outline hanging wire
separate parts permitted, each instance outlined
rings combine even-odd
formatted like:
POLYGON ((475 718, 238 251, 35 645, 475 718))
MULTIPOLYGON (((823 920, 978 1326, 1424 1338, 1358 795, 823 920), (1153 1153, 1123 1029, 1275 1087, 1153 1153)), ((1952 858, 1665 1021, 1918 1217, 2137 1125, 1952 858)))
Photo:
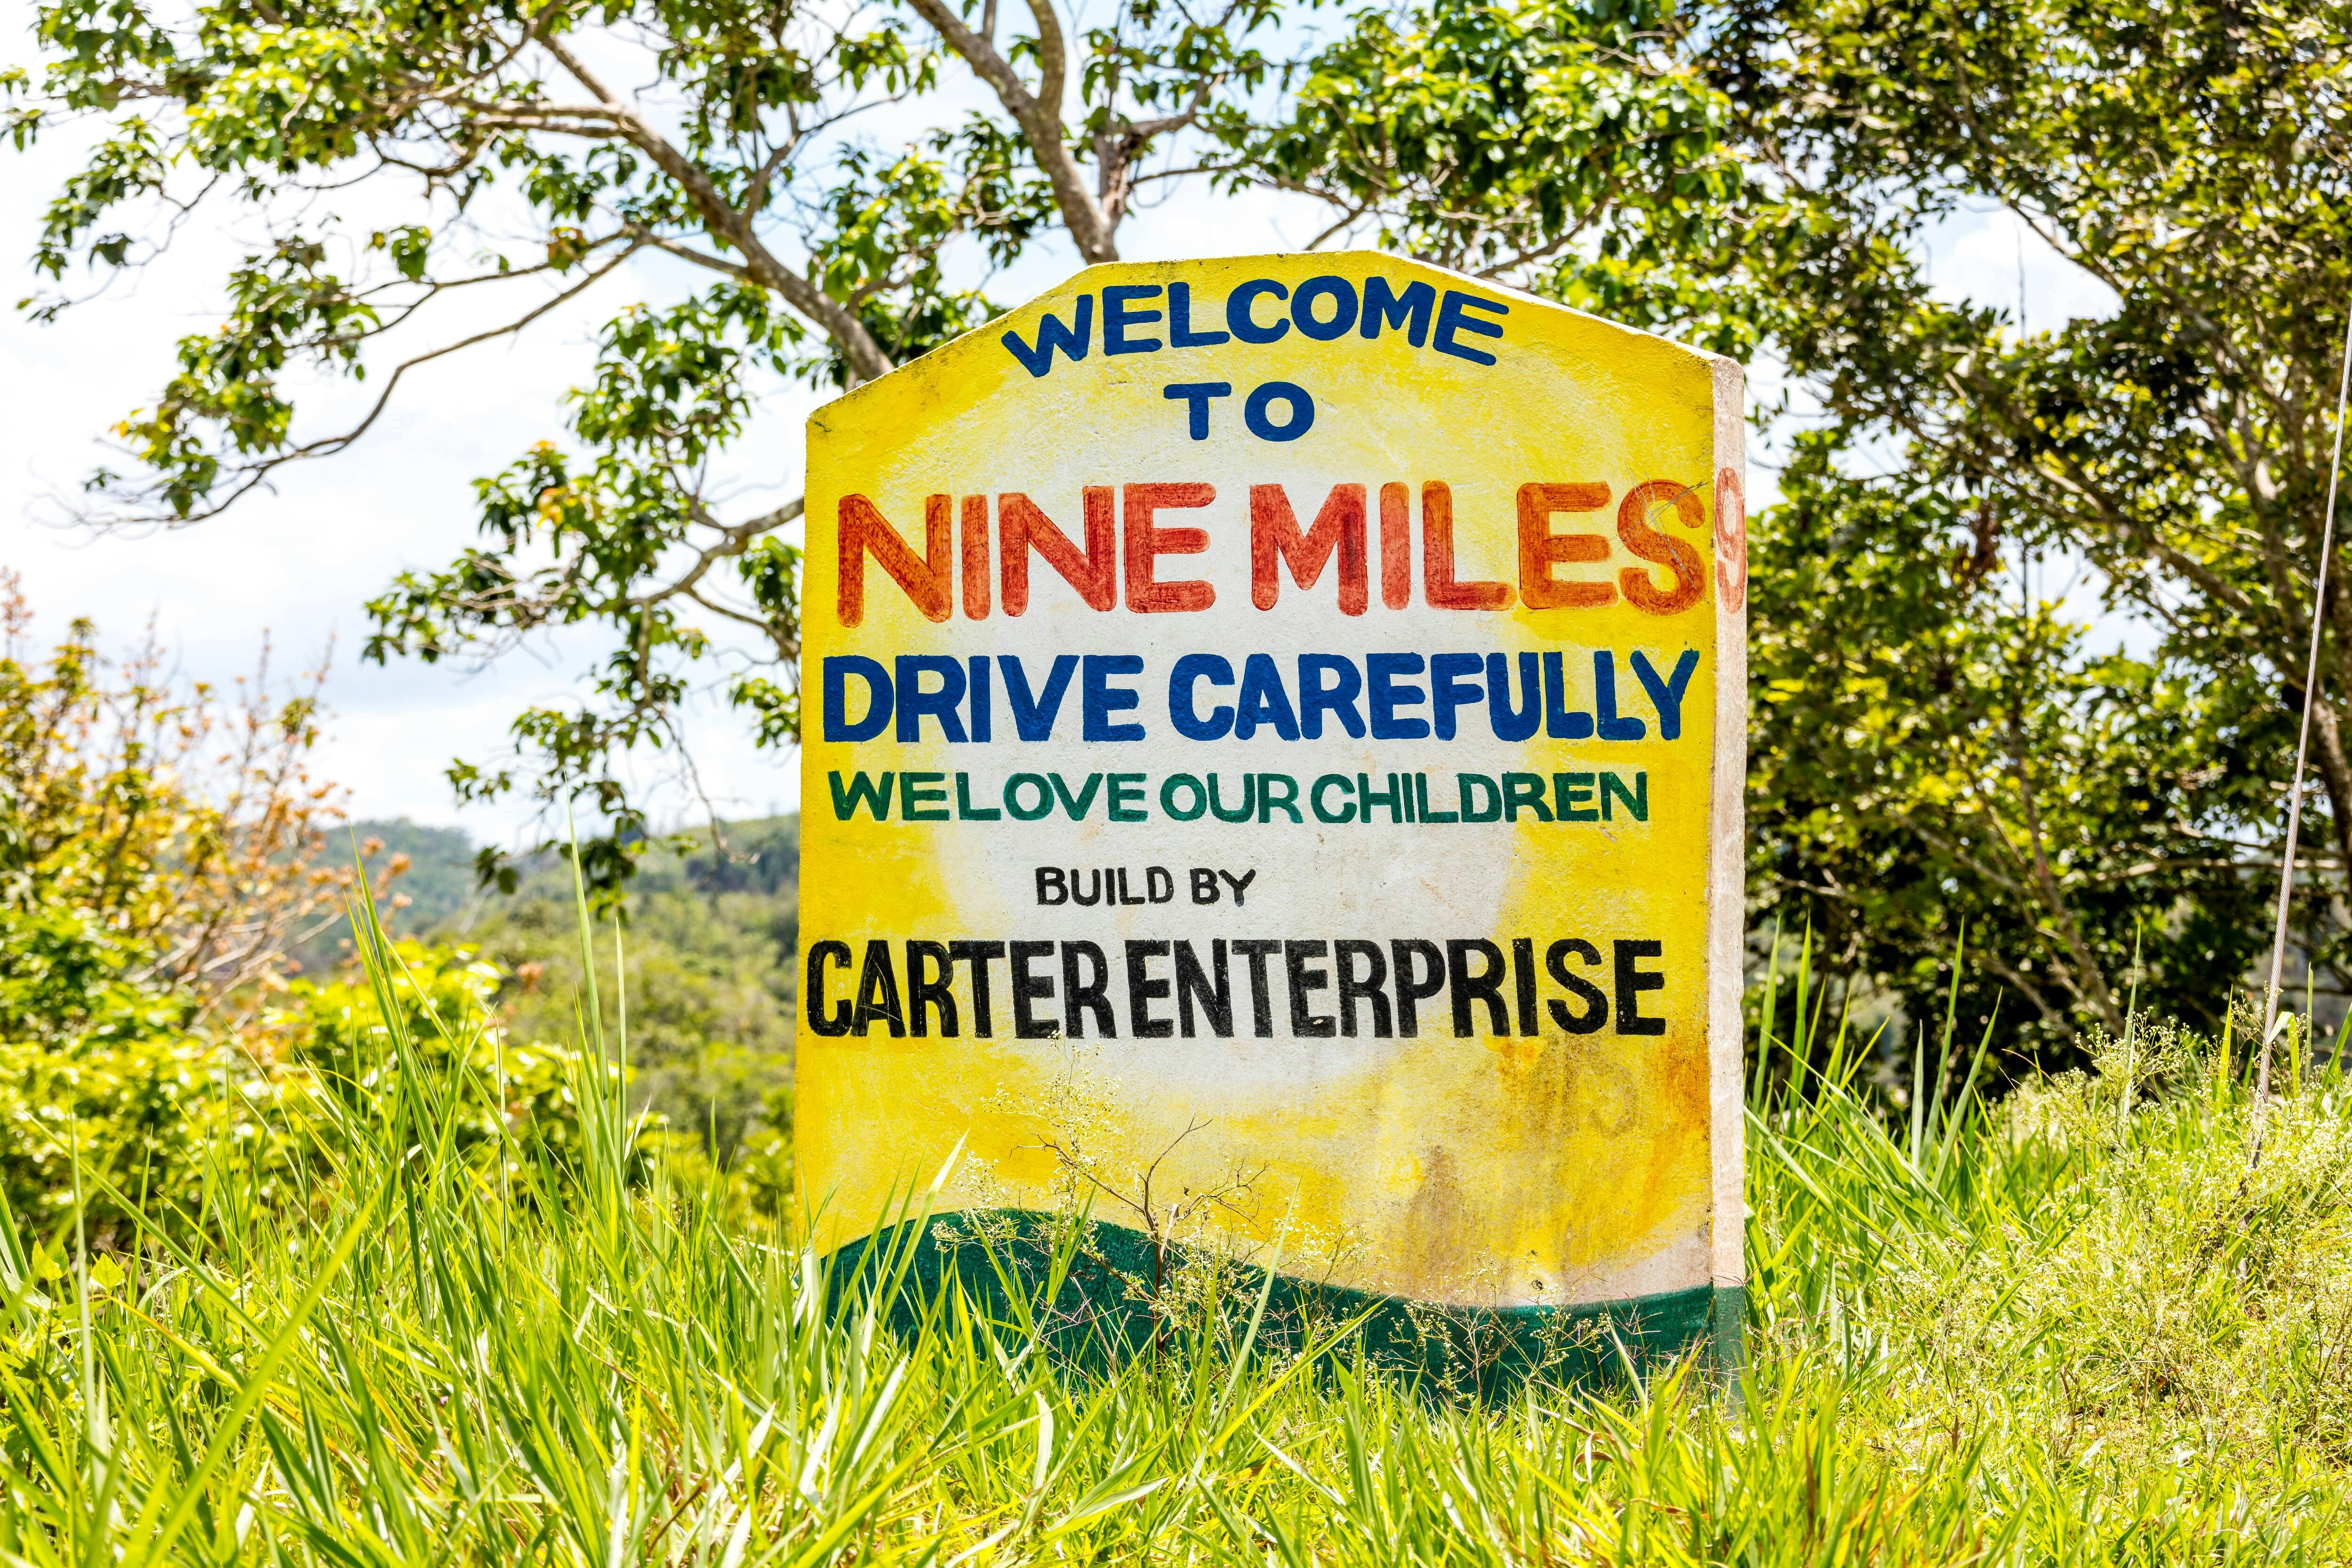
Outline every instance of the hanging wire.
POLYGON ((2344 445, 2347 399, 2352 393, 2352 315, 2347 315, 2346 342, 2340 376, 2334 447, 2322 541, 2315 579, 2310 642, 2276 915, 2273 952, 2266 993, 2260 1058, 2252 1112, 2249 1167, 2258 1167, 2262 1153, 2273 1048, 2306 769, 2311 715, 2317 698, 2319 660, 2344 445))

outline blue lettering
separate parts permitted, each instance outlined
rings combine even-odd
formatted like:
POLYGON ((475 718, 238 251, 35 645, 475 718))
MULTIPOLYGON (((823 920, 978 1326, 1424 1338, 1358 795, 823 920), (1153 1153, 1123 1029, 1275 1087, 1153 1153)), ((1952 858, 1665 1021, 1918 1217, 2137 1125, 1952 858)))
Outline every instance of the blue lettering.
POLYGON ((1315 418, 1315 406, 1307 392, 1293 384, 1278 380, 1264 384, 1251 394, 1244 405, 1244 422, 1252 434, 1265 441, 1286 442, 1305 435, 1311 428, 1315 418), (1285 424, 1277 426, 1267 416, 1268 405, 1278 399, 1287 409, 1285 424))
POLYGON ((1086 360, 1092 330, 1093 300, 1091 295, 1080 295, 1074 307, 1075 330, 1066 327, 1053 312, 1044 313, 1039 323, 1036 345, 1033 348, 1011 330, 1003 334, 1001 341, 1033 377, 1044 377, 1051 368, 1055 352, 1059 348, 1074 363, 1086 360))
POLYGON ((1209 438, 1210 399, 1230 395, 1233 390, 1231 383, 1209 383, 1171 384, 1163 389, 1163 397, 1169 400, 1182 400, 1189 404, 1189 435, 1193 441, 1201 441, 1209 438))
POLYGON ((1682 700, 1700 658, 1696 649, 1685 649, 1667 679, 1662 680, 1643 653, 1635 650, 1631 656, 1633 668, 1658 712, 1660 738, 1670 741, 1679 738, 1681 731, 1682 700))
POLYGON ((1616 708, 1616 691, 1613 656, 1608 649, 1594 652, 1595 698, 1599 739, 1605 741, 1638 741, 1644 737, 1646 725, 1638 718, 1619 716, 1616 708))
POLYGON ((1172 282, 1167 286, 1171 346, 1178 348, 1219 345, 1230 341, 1230 333, 1213 330, 1196 332, 1191 325, 1191 295, 1189 282, 1172 282))
POLYGON ((1541 656, 1545 698, 1545 731, 1549 739, 1590 739, 1593 731, 1592 714, 1580 710, 1570 710, 1565 706, 1566 700, 1563 654, 1549 650, 1541 656))
POLYGON ((1362 680, 1352 659, 1339 656, 1310 654, 1298 656, 1300 733, 1307 739, 1322 739, 1324 713, 1335 714, 1349 737, 1360 739, 1365 735, 1365 725, 1356 705, 1362 689, 1362 680), (1327 673, 1338 676, 1338 685, 1324 688, 1321 678, 1327 673))
POLYGON ((1110 678, 1116 675, 1132 676, 1142 673, 1145 660, 1139 655, 1087 655, 1084 657, 1082 682, 1083 739, 1089 742, 1125 742, 1144 740, 1147 732, 1141 724, 1114 722, 1110 715, 1139 707, 1139 695, 1131 689, 1110 685, 1110 678))
POLYGON ((1431 733, 1427 721, 1416 717, 1400 718, 1395 712, 1399 707, 1419 705, 1426 700, 1423 687, 1397 683, 1396 676, 1419 674, 1424 668, 1423 657, 1415 653, 1374 653, 1366 659, 1370 734, 1376 740, 1414 740, 1426 738, 1431 733))
POLYGON ((1342 337, 1355 325, 1359 305, 1354 289, 1347 279, 1334 275, 1323 275, 1309 279, 1301 285, 1291 300, 1291 318, 1303 336, 1325 342, 1342 337), (1315 309, 1318 300, 1332 300, 1332 313, 1329 321, 1318 319, 1315 309))
POLYGON ((1383 278, 1375 275, 1365 281, 1360 332, 1366 340, 1377 339, 1383 326, 1405 328, 1409 344, 1417 349, 1425 345, 1437 297, 1432 284, 1418 280, 1408 285, 1401 295, 1391 291, 1391 285, 1383 278))
POLYGON ((1180 733, 1194 741, 1213 741, 1223 738, 1234 725, 1234 710, 1229 705, 1219 705, 1204 719, 1199 715, 1193 700, 1194 683, 1204 678, 1213 685, 1230 687, 1235 683, 1231 663, 1221 656, 1211 654, 1192 654, 1180 657, 1171 672, 1169 689, 1169 705, 1171 721, 1180 733))
POLYGON ((1289 331, 1291 323, 1286 320, 1278 321, 1270 326, 1261 326, 1255 321, 1251 313, 1252 305, 1260 295, 1270 295, 1278 300, 1288 297, 1286 286, 1275 280, 1263 279, 1244 282, 1229 296, 1226 308, 1227 323, 1233 336, 1244 343, 1264 344, 1276 342, 1289 331))
POLYGON ((974 743, 988 743, 992 738, 992 664, 986 655, 973 655, 969 659, 969 689, 971 695, 971 738, 974 743))
POLYGON ((920 720, 925 714, 937 718, 945 739, 951 743, 965 743, 967 736, 959 710, 966 692, 965 668, 958 658, 945 656, 900 656, 896 658, 897 707, 897 740, 909 744, 921 741, 920 720), (941 678, 942 688, 929 693, 921 689, 921 675, 933 672, 941 678))
POLYGON ((1533 737, 1541 715, 1538 656, 1532 652, 1521 652, 1517 658, 1523 701, 1516 708, 1510 702, 1509 658, 1502 653, 1489 654, 1486 660, 1487 710, 1490 725, 1497 739, 1511 742, 1522 742, 1533 737))
POLYGON ((894 695, 890 674, 877 660, 855 655, 825 657, 823 666, 823 736, 826 742, 861 742, 877 738, 888 725, 892 717, 894 695), (865 718, 852 721, 847 717, 846 681, 853 676, 866 683, 867 709, 865 718))
POLYGON ((999 663, 1005 676, 1008 699, 1019 737, 1026 742, 1049 740, 1058 709, 1078 664, 1078 656, 1065 654, 1055 658, 1042 696, 1034 696, 1018 656, 999 655, 999 663))
POLYGON ((1273 658, 1266 653, 1254 653, 1245 663, 1234 732, 1238 739, 1251 739, 1261 724, 1270 725, 1284 741, 1297 741, 1299 733, 1297 721, 1273 658))
POLYGON ((1457 707, 1485 700, 1486 692, 1482 680, 1459 679, 1464 676, 1477 677, 1483 674, 1486 660, 1475 653, 1443 653, 1433 656, 1429 664, 1435 723, 1434 733, 1439 740, 1453 740, 1457 736, 1457 707))
POLYGON ((1103 289, 1103 341, 1106 356, 1158 351, 1162 345, 1157 337, 1130 339, 1126 335, 1128 328, 1155 323, 1160 320, 1160 310, 1129 310, 1129 302, 1152 298, 1161 293, 1159 285, 1120 285, 1103 289))
POLYGON ((1497 362, 1495 355, 1458 343, 1454 332, 1465 331, 1479 336, 1500 338, 1504 331, 1499 323, 1482 321, 1465 314, 1465 310, 1475 310, 1507 315, 1508 306, 1450 289, 1444 295, 1438 315, 1433 345, 1438 352, 1484 365, 1492 365, 1497 362))

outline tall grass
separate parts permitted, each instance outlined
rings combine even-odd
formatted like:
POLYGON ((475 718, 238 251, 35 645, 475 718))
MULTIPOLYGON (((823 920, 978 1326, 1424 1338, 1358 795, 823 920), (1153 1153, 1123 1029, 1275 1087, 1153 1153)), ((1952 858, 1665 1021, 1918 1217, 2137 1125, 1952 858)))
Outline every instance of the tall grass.
POLYGON ((22 1563, 751 1563, 1150 1561, 1226 1563, 2340 1563, 2351 1558, 2352 1140, 2339 1077, 2307 1075, 2274 1110, 2270 1153, 2250 1179, 2243 1158, 2248 1101, 2223 1047, 2141 1027, 2099 1075, 2045 1082, 1989 1107, 1970 1081, 1979 1043, 1932 1037, 1907 1095, 1863 1081, 1867 1044, 1824 1013, 1803 962, 1761 994, 1750 1112, 1750 1357, 1736 1403, 1693 1366, 1600 1395, 1529 1386, 1499 1409, 1459 1405, 1363 1368, 1342 1343, 1322 1360, 1221 1342, 1080 1375, 1013 1323, 985 1322, 952 1287, 925 1301, 916 1332, 887 1326, 905 1258, 877 1257, 845 1289, 785 1237, 729 1222, 725 1205, 643 1172, 616 1075, 583 1066, 573 1081, 585 1152, 562 1169, 540 1144, 461 1151, 453 1134, 465 1049, 427 1053, 389 1019, 383 1097, 348 1115, 304 1207, 265 1212, 224 1184, 194 1247, 159 1224, 118 1252, 93 1253, 71 1227, 31 1243, 0 1225, 0 1550, 22 1563))

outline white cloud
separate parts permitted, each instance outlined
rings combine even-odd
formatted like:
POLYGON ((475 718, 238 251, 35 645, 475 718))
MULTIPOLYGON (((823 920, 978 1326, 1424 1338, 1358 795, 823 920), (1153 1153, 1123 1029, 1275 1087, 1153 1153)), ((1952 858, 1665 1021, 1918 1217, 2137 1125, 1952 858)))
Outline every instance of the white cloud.
POLYGON ((2074 319, 2104 320, 2120 308, 2120 300, 2105 284, 2056 250, 2019 216, 2006 208, 1955 215, 1930 237, 1929 272, 1936 292, 1946 300, 1997 307, 2030 332, 2055 331, 2074 319))

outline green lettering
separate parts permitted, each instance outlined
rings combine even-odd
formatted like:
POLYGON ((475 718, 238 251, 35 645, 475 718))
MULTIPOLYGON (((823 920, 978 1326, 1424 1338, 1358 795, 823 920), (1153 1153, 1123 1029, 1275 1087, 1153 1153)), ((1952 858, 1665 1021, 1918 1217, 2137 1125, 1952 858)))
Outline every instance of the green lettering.
POLYGON ((899 774, 901 818, 908 821, 950 821, 950 815, 946 805, 945 773, 933 772, 908 772, 899 774))
POLYGON ((1104 775, 1100 773, 1089 773, 1082 789, 1074 798, 1060 773, 1056 773, 1049 775, 1052 787, 1070 819, 1076 821, 1084 820, 1103 782, 1104 775))
POLYGON ((1636 773, 1634 787, 1629 792, 1619 775, 1612 772, 1601 773, 1601 814, 1603 820, 1611 820, 1612 798, 1622 801, 1636 822, 1647 822, 1649 813, 1646 785, 1646 771, 1636 773))
POLYGON ((1589 773, 1562 773, 1553 774, 1556 819, 1561 822, 1589 822, 1600 820, 1600 814, 1589 804, 1595 799, 1595 774, 1589 773))
POLYGON ((887 820, 891 801, 894 774, 889 772, 881 773, 877 783, 862 771, 856 773, 845 789, 842 773, 835 771, 827 775, 837 821, 850 821, 860 804, 866 805, 876 821, 887 820))

